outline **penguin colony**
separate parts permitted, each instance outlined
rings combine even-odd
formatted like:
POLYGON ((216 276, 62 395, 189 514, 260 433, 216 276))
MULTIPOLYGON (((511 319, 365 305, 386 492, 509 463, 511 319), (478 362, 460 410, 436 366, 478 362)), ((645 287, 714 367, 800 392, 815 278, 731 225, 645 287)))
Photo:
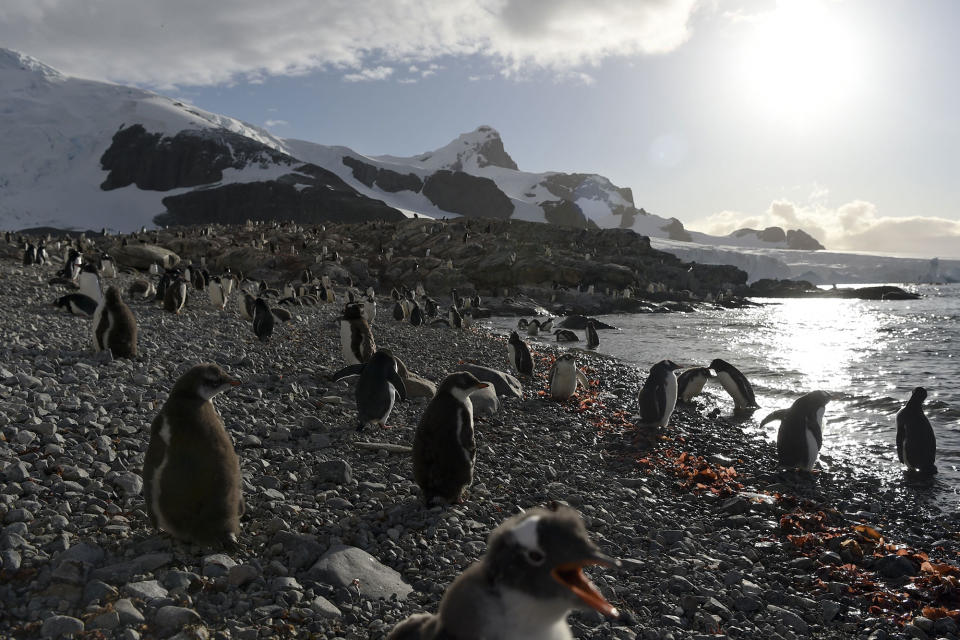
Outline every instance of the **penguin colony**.
MULTIPOLYGON (((490 534, 485 555, 461 574, 446 591, 436 614, 417 614, 396 626, 388 638, 495 637, 570 637, 565 618, 571 609, 588 607, 616 620, 619 614, 581 571, 586 565, 617 566, 590 539, 581 517, 568 507, 533 509, 509 518, 490 534), (519 608, 504 602, 515 595, 527 604, 519 608)), ((145 510, 154 528, 182 540, 206 546, 232 547, 238 543, 244 507, 239 459, 212 399, 242 383, 215 364, 199 364, 180 376, 153 422, 143 468, 145 510)), ((461 502, 473 479, 477 456, 472 395, 492 387, 468 372, 454 372, 442 381, 417 424, 412 447, 413 475, 427 505, 461 502)), ((396 400, 406 400, 405 367, 388 349, 377 349, 371 328, 376 314, 375 292, 368 290, 362 297, 349 286, 339 326, 344 367, 332 376, 335 381, 354 375, 358 428, 386 426, 396 400)), ((109 255, 85 261, 80 246, 67 247, 57 278, 73 284, 79 291, 59 297, 54 304, 75 315, 92 317, 93 350, 110 351, 114 358, 138 357, 136 318, 116 286, 102 287, 101 278, 117 277, 117 266, 109 255)), ((678 402, 690 404, 712 378, 732 397, 736 413, 758 409, 752 385, 736 367, 718 358, 707 367, 682 368, 669 359, 655 363, 637 396, 640 426, 657 429, 666 428, 678 402)), ((159 266, 150 269, 151 278, 134 280, 127 293, 131 300, 160 300, 166 311, 179 315, 188 302, 189 286, 205 292, 213 309, 224 311, 234 290, 244 282, 227 269, 221 276, 211 276, 203 266, 176 269, 159 266)), ((815 390, 798 398, 791 407, 771 412, 759 425, 780 421, 777 443, 778 465, 784 469, 813 470, 823 441, 823 416, 831 395, 815 390)), ((236 304, 259 341, 269 341, 276 321, 291 321, 289 310, 269 307, 268 297, 284 305, 307 305, 337 300, 330 279, 317 280, 307 269, 299 287, 287 282, 281 292, 262 282, 244 288, 236 304)), ((936 437, 922 407, 928 392, 919 386, 896 416, 898 458, 912 473, 935 474, 936 437)), ((419 326, 429 322, 460 330, 469 328, 481 298, 460 296, 452 289, 446 318, 440 318, 440 305, 419 286, 393 291, 393 320, 419 326)), ((547 376, 548 396, 564 402, 589 383, 571 351, 557 357, 547 376)), ((514 330, 508 341, 509 367, 528 379, 534 372, 532 351, 514 330)), ((51 260, 43 241, 25 246, 22 265, 45 265, 51 260)), ((518 322, 518 329, 533 337, 553 331, 553 318, 518 322)), ((586 322, 586 347, 596 349, 600 345, 594 320, 586 322)), ((552 332, 558 342, 578 342, 580 337, 566 328, 552 332)))

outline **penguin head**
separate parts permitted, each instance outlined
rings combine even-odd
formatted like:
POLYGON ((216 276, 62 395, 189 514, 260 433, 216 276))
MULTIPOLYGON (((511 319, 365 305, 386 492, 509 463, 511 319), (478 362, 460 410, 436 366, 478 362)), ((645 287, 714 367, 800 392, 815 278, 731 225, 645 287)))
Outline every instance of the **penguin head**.
POLYGON ((521 342, 521 339, 517 331, 511 331, 509 339, 509 343, 515 345, 521 342))
POLYGON ((574 354, 567 352, 557 357, 557 361, 556 362, 558 366, 569 366, 576 367, 576 359, 574 354))
POLYGON ((816 390, 802 396, 795 401, 793 406, 806 411, 815 411, 824 406, 833 398, 830 394, 821 390, 816 390))
POLYGON ((728 370, 731 366, 724 360, 717 358, 710 363, 709 368, 717 371, 721 371, 728 370))
POLYGON ((913 391, 911 397, 910 402, 918 404, 922 404, 926 399, 928 394, 924 387, 916 387, 913 391))
POLYGON ((120 292, 115 286, 109 286, 105 293, 105 304, 111 306, 117 306, 121 304, 122 300, 120 292))
POLYGON ((344 306, 342 319, 347 320, 363 319, 363 311, 362 306, 356 303, 350 303, 344 306))
POLYGON ((204 400, 209 400, 215 396, 233 386, 238 386, 240 381, 230 376, 218 365, 211 363, 203 363, 195 366, 182 375, 175 384, 171 394, 197 396, 204 400))
POLYGON ((387 349, 378 349, 372 356, 366 366, 383 373, 388 373, 392 371, 397 371, 397 362, 391 351, 387 349))
POLYGON ((542 601, 556 601, 559 608, 566 609, 588 606, 612 618, 620 617, 618 610, 609 603, 583 572, 584 567, 593 565, 618 566, 618 561, 602 553, 591 539, 579 514, 570 507, 559 505, 553 510, 540 508, 529 510, 508 519, 489 535, 487 552, 484 561, 488 579, 500 588, 506 587, 542 601))
POLYGON ((668 359, 664 359, 655 364, 651 369, 651 375, 655 371, 659 373, 666 373, 675 371, 683 367, 668 359))
POLYGON ((482 382, 472 374, 468 372, 458 372, 449 375, 442 381, 438 389, 438 393, 445 392, 461 399, 468 397, 470 393, 491 386, 487 383, 482 382))

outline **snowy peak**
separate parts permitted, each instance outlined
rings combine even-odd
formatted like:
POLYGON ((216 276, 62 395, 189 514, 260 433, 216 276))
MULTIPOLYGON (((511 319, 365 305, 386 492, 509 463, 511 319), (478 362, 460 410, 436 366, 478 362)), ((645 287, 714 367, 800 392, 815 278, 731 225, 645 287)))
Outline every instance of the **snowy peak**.
POLYGON ((408 158, 389 156, 380 156, 376 158, 381 161, 415 165, 431 171, 443 170, 471 172, 487 167, 498 167, 506 169, 518 170, 518 166, 506 151, 499 133, 496 129, 487 125, 483 125, 471 132, 462 134, 456 139, 441 148, 408 158))
POLYGON ((51 67, 30 56, 8 49, 0 48, 0 72, 7 72, 26 71, 52 79, 60 79, 64 78, 63 74, 51 67))

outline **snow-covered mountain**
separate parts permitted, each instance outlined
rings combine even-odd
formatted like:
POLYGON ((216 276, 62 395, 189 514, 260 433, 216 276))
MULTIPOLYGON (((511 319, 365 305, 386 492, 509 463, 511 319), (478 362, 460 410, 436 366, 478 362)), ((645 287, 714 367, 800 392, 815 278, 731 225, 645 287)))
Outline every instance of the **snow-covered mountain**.
POLYGON ((69 77, 28 56, 0 48, 0 189, 0 229, 45 226, 129 230, 158 223, 240 222, 248 218, 296 219, 306 221, 388 218, 416 214, 434 217, 466 215, 607 228, 629 228, 651 237, 754 247, 790 247, 792 239, 781 230, 741 231, 737 237, 721 238, 686 231, 679 220, 653 215, 636 206, 632 192, 595 173, 522 172, 505 149, 498 131, 486 125, 464 134, 443 147, 412 157, 366 156, 349 148, 275 137, 267 130, 141 89, 69 77))

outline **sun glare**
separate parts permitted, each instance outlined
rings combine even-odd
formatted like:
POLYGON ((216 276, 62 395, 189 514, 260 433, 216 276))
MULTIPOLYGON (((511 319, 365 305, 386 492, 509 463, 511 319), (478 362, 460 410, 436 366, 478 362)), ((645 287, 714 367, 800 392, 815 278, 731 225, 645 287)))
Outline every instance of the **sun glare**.
POLYGON ((816 0, 780 0, 774 10, 760 16, 749 25, 749 34, 742 43, 735 62, 739 86, 745 101, 756 113, 777 123, 804 126, 814 124, 845 108, 856 95, 862 83, 864 70, 862 49, 851 26, 843 23, 836 10, 816 0))

